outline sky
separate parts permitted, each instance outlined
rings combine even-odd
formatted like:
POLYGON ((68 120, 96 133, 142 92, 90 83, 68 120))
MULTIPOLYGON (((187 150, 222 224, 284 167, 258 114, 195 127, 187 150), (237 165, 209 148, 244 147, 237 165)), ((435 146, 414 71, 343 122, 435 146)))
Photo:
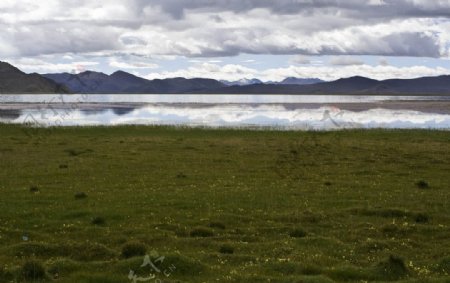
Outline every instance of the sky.
POLYGON ((256 78, 266 81, 278 81, 287 77, 314 78, 329 80, 358 75, 376 79, 409 78, 450 74, 450 0, 197 0, 107 0, 103 1, 81 0, 0 0, 0 60, 9 62, 26 72, 51 73, 61 72, 78 73, 87 70, 99 71, 109 74, 120 69, 148 79, 175 77, 199 77, 233 81, 246 78, 256 78))

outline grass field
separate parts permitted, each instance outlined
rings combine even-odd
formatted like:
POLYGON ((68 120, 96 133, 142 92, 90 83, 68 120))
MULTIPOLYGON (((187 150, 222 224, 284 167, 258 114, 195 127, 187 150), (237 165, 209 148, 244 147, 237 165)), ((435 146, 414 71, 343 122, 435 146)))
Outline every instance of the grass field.
POLYGON ((74 128, 32 129, 0 124, 0 282, 134 282, 383 282, 390 281, 413 282, 449 282, 450 264, 450 132, 428 131, 382 131, 295 132, 183 129, 160 127, 74 128))

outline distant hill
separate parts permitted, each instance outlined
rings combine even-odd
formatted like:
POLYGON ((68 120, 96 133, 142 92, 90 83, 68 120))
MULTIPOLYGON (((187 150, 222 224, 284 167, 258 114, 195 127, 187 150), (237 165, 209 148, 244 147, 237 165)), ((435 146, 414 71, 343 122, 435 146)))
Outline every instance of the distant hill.
POLYGON ((380 81, 358 76, 354 77, 341 79, 330 82, 325 82, 307 85, 291 85, 287 84, 283 85, 277 84, 253 85, 241 86, 233 86, 215 90, 215 94, 329 94, 352 95, 450 95, 450 75, 446 75, 435 77, 425 77, 413 79, 393 79, 380 81))
POLYGON ((46 93, 50 94, 57 93, 67 93, 69 92, 67 88, 48 79, 38 74, 27 74, 21 71, 15 67, 5 62, 0 62, 0 94, 23 94, 46 93))
POLYGON ((211 79, 190 79, 180 78, 147 80, 122 71, 116 72, 109 76, 102 73, 88 71, 78 74, 70 74, 66 73, 58 74, 46 74, 43 76, 60 84, 66 85, 72 92, 77 93, 111 94, 118 93, 141 94, 161 94, 189 93, 203 91, 207 92, 225 87, 226 85, 218 81, 211 79))
POLYGON ((313 78, 303 78, 289 77, 279 82, 273 82, 275 81, 268 82, 264 82, 260 80, 255 78, 251 79, 243 79, 235 81, 228 81, 222 80, 221 82, 228 86, 244 86, 258 84, 280 84, 299 85, 303 85, 314 84, 324 82, 324 81, 319 79, 313 78))
POLYGON ((253 79, 243 79, 236 81, 228 81, 222 80, 221 82, 228 86, 232 86, 236 85, 240 86, 256 84, 262 84, 264 83, 260 80, 255 78, 253 79))
POLYGON ((75 93, 98 94, 196 94, 318 94, 357 95, 450 95, 450 75, 434 77, 425 77, 413 79, 393 79, 381 81, 358 76, 340 79, 329 82, 325 82, 315 79, 288 78, 279 83, 263 83, 256 79, 225 83, 210 79, 197 78, 193 79, 179 78, 148 80, 122 71, 118 71, 110 75, 98 72, 88 71, 78 74, 61 73, 57 74, 26 74, 8 63, 0 62, 0 93, 14 94, 19 93, 75 93))
POLYGON ((289 77, 287 78, 277 84, 292 85, 306 85, 320 83, 325 81, 315 78, 301 78, 289 77))

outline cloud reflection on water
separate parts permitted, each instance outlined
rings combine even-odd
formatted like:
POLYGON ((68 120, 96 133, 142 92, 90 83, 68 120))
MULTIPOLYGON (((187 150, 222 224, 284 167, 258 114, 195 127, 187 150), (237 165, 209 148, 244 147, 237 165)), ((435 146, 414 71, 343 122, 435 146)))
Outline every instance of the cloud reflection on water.
POLYGON ((93 111, 80 110, 44 109, 28 109, 22 110, 19 117, 11 116, 7 118, 0 116, 0 121, 12 123, 32 122, 42 126, 76 126, 99 125, 172 125, 216 127, 266 127, 284 129, 306 130, 310 129, 319 130, 326 130, 352 128, 409 128, 450 129, 450 115, 444 114, 435 114, 409 110, 391 110, 378 108, 358 112, 343 110, 333 107, 322 107, 314 109, 288 109, 279 105, 261 105, 257 106, 245 105, 213 105, 201 107, 162 105, 151 105, 140 108, 114 109, 93 110, 93 111))

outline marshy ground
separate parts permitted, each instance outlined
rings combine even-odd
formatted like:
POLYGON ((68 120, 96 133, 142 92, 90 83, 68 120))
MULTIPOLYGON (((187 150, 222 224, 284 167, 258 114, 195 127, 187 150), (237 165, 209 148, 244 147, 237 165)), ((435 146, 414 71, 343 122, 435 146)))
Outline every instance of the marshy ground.
POLYGON ((145 282, 381 282, 391 281, 412 282, 449 282, 450 264, 450 132, 410 130, 395 131, 375 130, 366 131, 308 132, 185 129, 162 127, 121 127, 36 129, 0 124, 0 282, 132 282, 137 279, 156 277, 145 282))

